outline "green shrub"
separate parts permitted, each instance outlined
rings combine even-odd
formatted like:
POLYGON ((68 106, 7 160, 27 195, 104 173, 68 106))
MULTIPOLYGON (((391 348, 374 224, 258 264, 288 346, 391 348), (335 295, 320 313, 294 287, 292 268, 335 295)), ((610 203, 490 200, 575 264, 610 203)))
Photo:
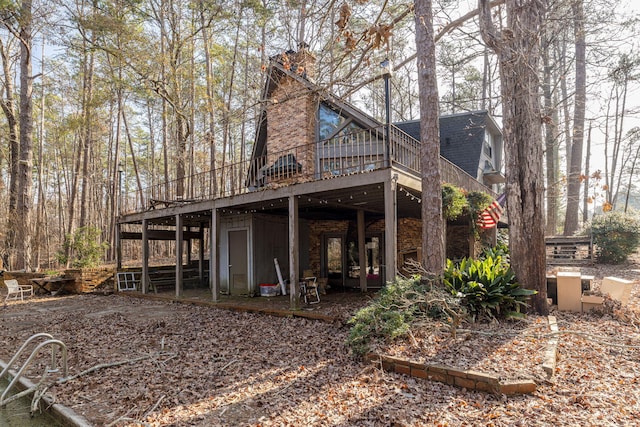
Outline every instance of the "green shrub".
POLYGON ((471 191, 466 196, 468 203, 468 208, 469 213, 473 218, 477 218, 479 214, 491 204, 494 198, 487 193, 480 191, 471 191))
POLYGON ((432 282, 421 279, 419 275, 408 279, 397 278, 393 283, 388 283, 377 295, 369 305, 359 310, 348 322, 351 327, 347 340, 347 344, 356 354, 361 355, 367 352, 372 342, 376 340, 392 340, 406 335, 410 329, 412 322, 417 319, 425 317, 443 319, 451 324, 457 324, 461 315, 457 301, 432 282))
POLYGON ((603 263, 619 264, 625 262, 630 254, 632 254, 638 247, 640 243, 640 220, 637 215, 627 214, 617 211, 605 213, 594 217, 589 228, 586 230, 591 232, 594 244, 596 245, 596 254, 598 262, 603 263))
POLYGON ((477 241, 480 237, 480 231, 477 223, 477 219, 480 213, 492 203, 493 197, 486 193, 481 191, 472 191, 467 194, 466 198, 468 203, 467 210, 470 219, 471 231, 477 241))
POLYGON ((465 258, 457 265, 448 259, 443 278, 446 289, 453 295, 460 299, 461 303, 475 319, 485 316, 493 319, 499 316, 512 317, 522 317, 521 308, 527 306, 526 301, 528 297, 536 293, 536 291, 524 289, 517 283, 515 275, 509 264, 505 262, 501 256, 493 257, 489 256, 483 260, 476 260, 465 258))
POLYGON ((66 234, 63 246, 63 250, 58 253, 59 262, 66 264, 68 260, 67 253, 71 260, 71 266, 75 268, 81 268, 94 267, 100 264, 105 249, 109 246, 107 242, 100 242, 101 232, 99 228, 87 226, 79 228, 72 234, 66 234))
POLYGON ((460 188, 451 184, 446 183, 442 185, 442 195, 443 215, 446 220, 454 220, 464 213, 468 207, 468 203, 464 191, 460 188))

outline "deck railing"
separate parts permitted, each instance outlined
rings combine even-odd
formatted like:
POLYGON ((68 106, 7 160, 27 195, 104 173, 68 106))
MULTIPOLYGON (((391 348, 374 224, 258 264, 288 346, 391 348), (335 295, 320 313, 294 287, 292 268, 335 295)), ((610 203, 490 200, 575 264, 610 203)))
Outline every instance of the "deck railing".
MULTIPOLYGON (((296 146, 249 160, 226 164, 211 170, 192 174, 183 178, 180 187, 184 189, 182 195, 176 194, 179 181, 175 180, 150 186, 123 196, 121 213, 126 214, 152 209, 238 195, 267 188, 272 188, 333 177, 368 172, 393 165, 416 175, 420 175, 420 142, 394 126, 389 129, 390 144, 386 144, 386 126, 379 127, 336 136, 316 143, 296 146)), ((442 181, 454 184, 470 191, 483 191, 492 193, 490 189, 447 160, 441 157, 440 169, 442 181)))

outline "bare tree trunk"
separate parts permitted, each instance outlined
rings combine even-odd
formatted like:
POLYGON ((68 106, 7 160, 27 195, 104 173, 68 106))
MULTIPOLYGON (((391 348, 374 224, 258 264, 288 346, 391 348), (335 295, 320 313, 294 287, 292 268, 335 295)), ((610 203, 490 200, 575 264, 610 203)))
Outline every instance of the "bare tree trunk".
MULTIPOLYGON (((216 158, 217 152, 216 148, 215 127, 215 108, 214 95, 215 91, 213 85, 213 73, 211 64, 211 60, 209 30, 205 23, 205 18, 204 13, 205 9, 203 0, 200 0, 199 4, 200 8, 200 14, 202 29, 202 33, 204 49, 205 61, 206 92, 207 96, 206 100, 207 106, 208 125, 207 132, 207 141, 210 147, 210 167, 211 171, 215 171, 216 167, 216 158)), ((212 195, 217 195, 217 189, 218 185, 213 172, 210 178, 210 191, 212 195)))
MULTIPOLYGON (((119 174, 121 163, 120 156, 121 122, 120 122, 123 109, 122 100, 122 88, 118 87, 116 91, 116 110, 115 115, 110 115, 115 118, 115 134, 112 146, 113 160, 110 174, 112 187, 110 197, 111 212, 110 235, 109 242, 110 244, 109 259, 113 261, 116 257, 117 228, 116 224, 118 215, 120 214, 119 209, 120 192, 123 190, 120 187, 120 179, 119 174)), ((118 78, 120 82, 122 77, 121 71, 121 67, 118 67, 118 78)))
POLYGON ((307 19, 306 6, 306 1, 302 0, 300 3, 299 19, 298 24, 299 25, 298 32, 298 38, 297 43, 299 48, 305 42, 306 20, 307 19))
POLYGON ((157 177, 156 176, 157 172, 155 162, 155 144, 156 138, 154 128, 154 122, 153 117, 154 109, 151 104, 151 100, 147 99, 146 101, 147 113, 147 120, 149 131, 149 142, 150 140, 148 156, 150 160, 149 171, 151 182, 152 192, 149 195, 150 198, 159 197, 153 191, 155 191, 157 182, 157 177))
POLYGON ((3 98, 0 104, 7 121, 8 132, 9 154, 8 162, 9 166, 9 197, 5 244, 3 259, 4 269, 12 269, 15 262, 14 256, 16 240, 17 218, 16 210, 18 194, 18 170, 20 147, 18 120, 14 100, 14 79, 11 73, 10 59, 12 55, 7 44, 4 44, 0 37, 0 55, 2 59, 4 85, 5 91, 3 98))
MULTIPOLYGON (((608 173, 607 192, 607 200, 613 207, 616 204, 619 182, 616 182, 616 175, 619 165, 620 150, 622 146, 623 135, 624 131, 623 128, 625 116, 628 88, 628 79, 629 65, 626 57, 622 57, 616 69, 611 72, 614 81, 615 87, 614 91, 615 95, 615 110, 613 144, 611 155, 610 168, 608 173)), ((607 149, 605 144, 605 150, 607 149)))
POLYGON ((583 204, 583 223, 587 223, 589 218, 588 214, 589 196, 590 174, 590 167, 591 145, 591 135, 592 125, 590 121, 588 132, 586 154, 584 177, 583 204))
MULTIPOLYGON (((190 82, 189 105, 190 107, 189 120, 195 127, 196 119, 196 98, 196 81, 195 70, 196 66, 195 55, 195 38, 191 36, 190 43, 190 65, 189 76, 190 82)), ((195 178, 194 174, 196 173, 195 154, 195 133, 190 131, 189 140, 189 190, 188 197, 192 199, 195 195, 195 178)), ((191 18, 193 27, 195 27, 195 14, 193 14, 191 18)))
MULTIPOLYGON (((42 246, 43 236, 48 236, 48 224, 43 219, 46 215, 46 202, 43 178, 43 170, 45 166, 43 159, 44 132, 45 104, 45 82, 43 73, 41 80, 39 127, 39 134, 37 152, 37 197, 38 203, 36 209, 35 234, 34 238, 36 243, 35 250, 36 257, 34 261, 34 265, 37 269, 41 266, 42 246)), ((41 55, 41 67, 44 68, 45 62, 45 42, 43 37, 41 55)))
POLYGON ((584 22, 583 0, 574 0, 572 4, 574 26, 576 63, 575 67, 575 91, 574 104, 573 135, 571 147, 571 160, 568 177, 567 204, 567 210, 565 218, 564 235, 573 235, 578 229, 578 225, 582 163, 582 157, 584 137, 584 128, 586 97, 586 46, 584 22))
MULTIPOLYGON (((95 56, 93 50, 88 47, 95 45, 95 32, 91 31, 91 40, 88 46, 85 43, 85 55, 83 89, 83 142, 82 183, 80 197, 80 207, 79 226, 84 228, 88 223, 88 197, 93 186, 93 182, 90 171, 90 163, 91 151, 93 144, 93 115, 94 108, 93 104, 94 86, 94 76, 95 56)), ((93 7, 97 8, 96 0, 93 0, 93 7)))
POLYGON ((488 48, 485 46, 483 57, 483 69, 482 90, 481 109, 485 111, 488 107, 488 98, 489 92, 488 88, 489 80, 489 68, 490 70, 489 61, 488 48))
POLYGON ((559 64, 560 74, 561 104, 563 117, 565 150, 566 160, 566 166, 567 176, 571 165, 572 149, 572 140, 570 126, 570 107, 569 109, 570 96, 568 90, 567 80, 564 76, 568 73, 567 58, 567 38, 564 29, 561 36, 556 44, 556 60, 559 64))
POLYGON ((130 150, 132 163, 137 184, 138 188, 139 196, 140 206, 145 206, 145 202, 144 197, 142 184, 137 163, 136 156, 133 145, 125 113, 126 112, 122 111, 122 118, 125 131, 130 150))
MULTIPOLYGON (((82 162, 82 144, 75 144, 75 152, 72 154, 75 156, 72 174, 71 183, 67 200, 68 208, 68 218, 67 222, 66 233, 69 234, 73 232, 76 211, 77 195, 78 191, 80 171, 82 162)), ((77 141, 77 136, 75 138, 77 141)))
MULTIPOLYGON (((162 125, 162 143, 164 186, 164 194, 163 198, 170 198, 171 193, 169 175, 169 163, 168 159, 169 155, 168 126, 169 126, 167 118, 168 118, 167 100, 163 97, 161 99, 162 105, 161 109, 162 125)), ((161 2, 163 3, 159 9, 159 15, 158 17, 160 29, 161 74, 161 78, 163 82, 166 81, 167 75, 166 57, 167 41, 168 38, 165 26, 165 10, 164 1, 161 2)))
POLYGON ((507 203, 510 223, 509 232, 509 242, 512 266, 521 284, 526 288, 538 291, 532 300, 533 310, 540 314, 548 313, 546 285, 543 202, 544 192, 542 166, 542 142, 540 114, 539 78, 538 74, 540 33, 545 4, 540 0, 506 0, 507 25, 500 33, 493 22, 488 0, 479 0, 481 34, 484 41, 497 55, 500 67, 501 89, 503 100, 505 155, 507 175, 507 203))
MULTIPOLYGON (((245 43, 244 66, 242 108, 243 114, 247 114, 249 94, 249 60, 250 56, 249 51, 249 28, 247 28, 246 35, 247 39, 245 43)), ((240 144, 239 163, 236 182, 240 183, 243 179, 243 175, 245 172, 245 167, 244 163, 246 155, 246 137, 245 133, 247 120, 242 120, 240 132, 240 144)), ((251 24, 247 21, 247 27, 251 24)))
POLYGON ((233 58, 230 67, 231 74, 229 78, 227 97, 224 108, 222 121, 223 127, 223 136, 222 167, 223 169, 220 174, 220 186, 223 192, 227 181, 231 181, 233 178, 226 170, 227 158, 233 150, 231 140, 231 105, 233 94, 233 89, 235 82, 235 74, 237 62, 239 33, 241 25, 241 16, 242 18, 244 8, 241 5, 239 11, 234 44, 233 58))
POLYGON ((627 213, 629 204, 629 200, 633 182, 633 178, 635 174, 636 165, 640 156, 640 144, 639 144, 635 154, 633 157, 632 162, 629 173, 629 177, 627 185, 625 201, 624 212, 627 213))
POLYGON ((559 180, 558 143, 557 139, 558 129, 557 127, 558 119, 557 109, 553 106, 553 99, 551 87, 552 75, 552 70, 551 59, 549 53, 549 46, 543 50, 542 60, 543 59, 543 88, 545 119, 545 146, 546 168, 546 234, 551 236, 557 234, 558 222, 559 180))
POLYGON ((20 139, 20 148, 18 170, 17 202, 16 209, 17 218, 16 239, 16 247, 17 251, 16 268, 30 270, 32 253, 31 217, 33 205, 32 196, 33 139, 33 119, 32 114, 33 110, 32 89, 32 31, 31 22, 32 4, 30 0, 24 0, 21 5, 20 36, 20 113, 19 117, 20 139))
POLYGON ((431 0, 415 0, 415 15, 418 77, 421 125, 421 143, 420 162, 422 174, 422 201, 421 205, 422 225, 422 264, 427 271, 438 275, 442 273, 445 263, 444 222, 442 214, 442 204, 440 171, 439 114, 439 104, 436 71, 436 62, 432 5, 431 0))

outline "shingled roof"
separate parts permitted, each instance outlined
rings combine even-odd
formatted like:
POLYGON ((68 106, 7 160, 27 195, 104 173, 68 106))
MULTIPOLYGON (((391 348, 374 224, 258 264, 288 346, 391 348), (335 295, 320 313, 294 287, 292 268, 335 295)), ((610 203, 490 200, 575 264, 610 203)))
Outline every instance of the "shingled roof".
MULTIPOLYGON (((455 164, 473 177, 478 178, 478 169, 484 140, 485 130, 488 126, 495 127, 493 121, 489 116, 487 111, 475 111, 441 116, 439 121, 440 133, 440 152, 443 157, 455 164)), ((420 141, 420 124, 419 120, 395 123, 396 126, 414 138, 420 141)))

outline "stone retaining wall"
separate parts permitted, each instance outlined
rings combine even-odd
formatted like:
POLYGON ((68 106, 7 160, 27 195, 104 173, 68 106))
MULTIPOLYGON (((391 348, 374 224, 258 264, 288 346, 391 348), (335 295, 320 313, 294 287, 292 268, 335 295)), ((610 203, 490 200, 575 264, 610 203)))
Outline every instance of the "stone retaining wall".
POLYGON ((113 289, 113 286, 108 286, 113 280, 116 270, 113 268, 86 268, 82 269, 69 269, 64 272, 65 277, 74 278, 73 289, 68 290, 78 293, 87 293, 95 291, 95 289, 104 285, 109 289, 113 289))

